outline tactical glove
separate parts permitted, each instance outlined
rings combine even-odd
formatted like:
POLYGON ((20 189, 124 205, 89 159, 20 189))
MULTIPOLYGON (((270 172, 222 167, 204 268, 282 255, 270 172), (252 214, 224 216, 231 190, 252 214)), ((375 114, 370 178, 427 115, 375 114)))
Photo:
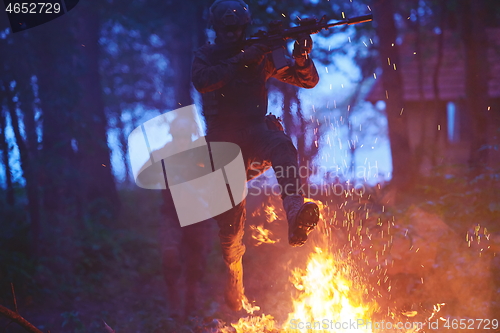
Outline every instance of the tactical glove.
POLYGON ((303 35, 298 38, 294 44, 294 48, 292 54, 295 59, 296 63, 300 66, 304 66, 309 56, 308 56, 312 49, 313 43, 312 38, 308 35, 303 35))

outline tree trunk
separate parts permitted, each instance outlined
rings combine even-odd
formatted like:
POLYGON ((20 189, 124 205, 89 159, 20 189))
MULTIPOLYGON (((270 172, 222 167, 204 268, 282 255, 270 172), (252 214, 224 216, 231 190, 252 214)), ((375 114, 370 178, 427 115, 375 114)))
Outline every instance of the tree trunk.
POLYGON ((4 166, 5 170, 6 188, 6 201, 9 206, 14 206, 15 202, 14 189, 13 187, 12 172, 9 161, 9 153, 10 149, 7 141, 5 133, 6 129, 6 114, 3 109, 3 102, 1 97, 0 99, 0 149, 2 153, 2 162, 4 166))
MULTIPOLYGON (((444 49, 444 26, 446 15, 446 4, 445 0, 439 0, 439 27, 441 31, 438 37, 437 46, 437 59, 432 78, 433 92, 434 96, 432 109, 438 117, 438 123, 442 123, 443 127, 442 133, 438 133, 434 132, 435 133, 434 142, 437 142, 439 138, 439 134, 442 136, 447 136, 447 115, 443 111, 443 104, 440 100, 439 77, 442 64, 444 49)), ((432 152, 431 159, 431 163, 433 167, 436 166, 436 149, 435 145, 432 145, 431 152, 432 152)), ((446 139, 442 141, 444 141, 446 146, 448 144, 448 140, 446 139)))
POLYGON ((467 108, 466 112, 470 114, 472 134, 469 165, 473 177, 485 171, 485 167, 488 159, 488 126, 489 122, 488 107, 488 78, 489 80, 487 49, 488 41, 484 22, 485 12, 484 0, 460 0, 462 12, 462 38, 464 42, 465 52, 465 68, 466 102, 467 108))
POLYGON ((113 219, 117 215, 120 203, 110 160, 110 150, 108 146, 107 133, 108 125, 103 102, 99 68, 100 47, 99 43, 100 29, 99 14, 97 10, 99 3, 95 0, 88 3, 80 5, 77 26, 77 36, 80 47, 78 59, 81 70, 78 81, 81 89, 79 103, 77 109, 79 119, 75 137, 78 144, 78 156, 80 180, 86 205, 86 211, 92 219, 113 219))
POLYGON ((174 96, 175 98, 173 107, 176 108, 192 104, 193 100, 191 96, 191 68, 193 56, 193 51, 205 43, 205 32, 206 24, 203 15, 204 8, 210 4, 207 0, 202 0, 195 6, 189 2, 179 2, 172 6, 172 16, 169 17, 170 25, 166 27, 170 36, 167 45, 168 56, 174 71, 174 96), (178 36, 184 36, 179 39, 178 36))
POLYGON ((54 23, 50 22, 38 27, 32 31, 35 68, 39 88, 38 92, 43 118, 42 149, 40 153, 40 159, 39 178, 42 192, 44 219, 42 230, 41 254, 50 257, 63 257, 65 261, 54 262, 51 268, 57 272, 72 271, 72 267, 68 267, 67 263, 72 263, 68 258, 76 254, 74 234, 75 226, 74 219, 71 213, 75 210, 75 197, 80 189, 75 186, 75 179, 78 179, 78 171, 74 163, 74 152, 72 148, 72 138, 75 131, 74 122, 78 121, 74 112, 78 93, 74 64, 75 44, 69 24, 69 14, 60 18, 54 23))
POLYGON ((26 192, 28 200, 28 213, 30 218, 32 235, 31 244, 31 253, 35 256, 39 255, 40 218, 40 213, 38 189, 35 174, 35 162, 30 158, 30 154, 27 146, 20 132, 19 118, 16 109, 17 108, 16 104, 13 100, 13 95, 10 91, 8 84, 4 82, 4 86, 7 96, 7 105, 11 119, 11 123, 20 155, 20 166, 23 171, 23 175, 26 182, 26 192))
MULTIPOLYGON (((397 189, 405 189, 411 186, 415 175, 415 170, 413 160, 413 156, 410 151, 408 126, 406 117, 403 111, 404 105, 404 97, 403 82, 399 71, 388 68, 382 72, 383 88, 387 92, 389 97, 386 101, 386 110, 388 121, 388 131, 390 142, 393 170, 391 183, 397 189)), ((393 0, 387 0, 378 4, 373 7, 377 35, 379 39, 379 50, 381 63, 386 63, 389 57, 392 63, 399 64, 399 48, 396 42, 397 33, 394 20, 394 5, 393 0)))

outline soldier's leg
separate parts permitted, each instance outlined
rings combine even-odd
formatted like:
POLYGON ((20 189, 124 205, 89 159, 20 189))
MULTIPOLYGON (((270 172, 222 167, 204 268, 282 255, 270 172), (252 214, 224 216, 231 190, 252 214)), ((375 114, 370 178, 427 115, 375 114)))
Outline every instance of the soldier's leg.
POLYGON ((301 190, 301 184, 298 164, 297 151, 293 145, 289 137, 282 132, 278 131, 271 131, 269 136, 273 137, 269 140, 275 144, 265 151, 265 158, 270 159, 282 192, 283 205, 286 212, 289 228, 289 244, 293 246, 301 246, 307 241, 308 235, 316 226, 319 219, 319 208, 315 203, 311 202, 304 203, 304 197, 305 193, 301 190))
POLYGON ((245 205, 246 200, 243 200, 241 203, 229 210, 215 217, 220 228, 219 235, 222 252, 228 273, 228 280, 226 284, 225 295, 226 304, 233 310, 238 311, 242 308, 242 302, 244 298, 243 276, 242 257, 245 251, 245 245, 243 244, 244 224, 246 212, 245 205))

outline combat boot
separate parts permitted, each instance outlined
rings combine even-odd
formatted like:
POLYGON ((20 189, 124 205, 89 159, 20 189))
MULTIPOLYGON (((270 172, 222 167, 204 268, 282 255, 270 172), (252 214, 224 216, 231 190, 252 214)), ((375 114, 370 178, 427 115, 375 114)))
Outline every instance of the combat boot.
POLYGON ((227 265, 228 269, 228 280, 226 285, 225 294, 225 299, 226 303, 233 311, 237 311, 241 310, 243 302, 244 297, 243 276, 243 272, 242 259, 240 258, 239 260, 233 263, 227 265))
POLYGON ((285 197, 283 201, 283 205, 286 212, 289 229, 289 245, 296 247, 304 245, 308 238, 309 233, 316 227, 319 219, 319 208, 315 203, 311 202, 304 203, 304 198, 300 195, 293 195, 285 197))

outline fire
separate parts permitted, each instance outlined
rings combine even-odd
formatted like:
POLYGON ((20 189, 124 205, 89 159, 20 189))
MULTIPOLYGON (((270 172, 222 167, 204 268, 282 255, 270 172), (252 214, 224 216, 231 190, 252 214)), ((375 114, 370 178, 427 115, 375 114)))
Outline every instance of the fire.
MULTIPOLYGON (((305 269, 295 269, 290 279, 300 294, 293 301, 293 312, 288 315, 288 319, 281 325, 277 325, 272 316, 263 314, 259 317, 251 317, 241 318, 238 323, 231 325, 238 333, 261 332, 349 332, 349 330, 337 330, 335 325, 350 321, 362 326, 360 320, 366 323, 371 321, 371 316, 377 308, 376 304, 363 302, 363 293, 366 289, 355 285, 348 265, 335 259, 333 254, 316 246, 314 253, 310 255, 305 269)), ((355 330, 357 332, 372 332, 364 326, 355 330)))
POLYGON ((275 240, 271 239, 272 233, 271 231, 266 229, 262 226, 257 226, 251 225, 250 227, 252 230, 252 238, 256 240, 257 242, 254 246, 258 246, 264 243, 271 244, 278 242, 280 239, 275 240))
POLYGON ((317 247, 310 256, 305 270, 297 269, 292 272, 292 282, 301 293, 293 302, 294 311, 290 314, 283 328, 286 329, 287 325, 301 332, 308 332, 307 328, 326 332, 339 331, 346 332, 354 330, 343 329, 342 324, 346 327, 346 323, 354 322, 357 326, 356 332, 371 332, 368 326, 361 324, 370 322, 373 312, 377 309, 377 305, 363 300, 363 294, 368 289, 355 285, 353 275, 350 270, 350 266, 335 259, 332 253, 317 247), (302 323, 301 327, 297 323, 302 323))
MULTIPOLYGON (((383 330, 390 332, 421 332, 423 328, 440 310, 442 303, 435 306, 431 316, 421 322, 413 321, 419 313, 415 310, 400 312, 383 308, 373 299, 374 289, 368 282, 364 282, 355 264, 340 254, 331 251, 336 248, 332 243, 331 225, 336 216, 334 210, 330 211, 328 206, 319 201, 306 199, 315 202, 320 210, 320 223, 313 237, 309 240, 312 250, 307 259, 305 268, 296 268, 291 271, 290 281, 297 288, 292 300, 292 310, 285 321, 280 323, 276 321, 272 315, 266 314, 256 315, 243 318, 222 330, 223 333, 235 332, 240 333, 268 333, 285 332, 289 333, 336 332, 350 332, 371 333, 383 330), (406 325, 397 328, 391 325, 397 324, 406 325), (387 321, 383 322, 381 315, 387 321)), ((265 208, 267 222, 275 221, 276 210, 273 206, 265 208)), ((265 229, 256 227, 251 227, 266 239, 269 235, 265 229)), ((252 305, 248 314, 258 311, 258 306, 252 305)), ((246 307, 250 305, 246 300, 246 307)))
POLYGON ((278 215, 276 212, 276 208, 275 210, 274 206, 266 206, 264 210, 266 214, 267 222, 270 223, 271 223, 278 219, 278 215))

